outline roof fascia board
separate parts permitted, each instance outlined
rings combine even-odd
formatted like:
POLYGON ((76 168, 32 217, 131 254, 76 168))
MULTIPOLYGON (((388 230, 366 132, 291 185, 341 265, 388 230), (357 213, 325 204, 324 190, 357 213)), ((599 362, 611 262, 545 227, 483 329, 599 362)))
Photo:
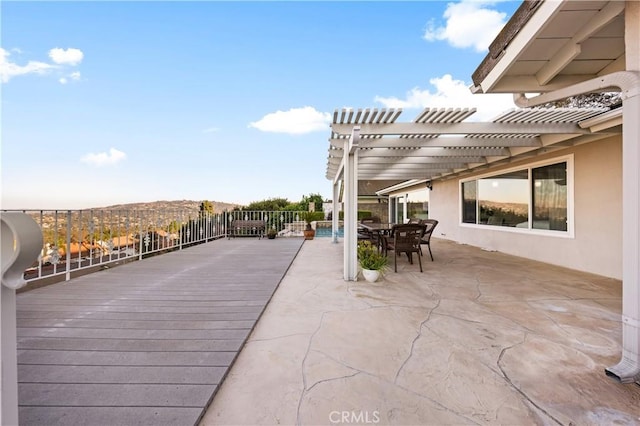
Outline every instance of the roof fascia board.
POLYGON ((503 52, 502 56, 480 84, 482 93, 491 93, 496 85, 507 71, 511 67, 526 48, 534 41, 535 37, 545 26, 549 22, 550 18, 557 14, 564 5, 564 1, 545 1, 537 7, 535 12, 531 17, 524 25, 503 52))

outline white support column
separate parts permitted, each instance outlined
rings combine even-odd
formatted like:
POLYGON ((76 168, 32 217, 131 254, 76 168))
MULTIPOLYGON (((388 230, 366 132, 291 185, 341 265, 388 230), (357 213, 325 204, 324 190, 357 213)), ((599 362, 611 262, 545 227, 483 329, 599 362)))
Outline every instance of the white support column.
POLYGON ((340 185, 339 181, 333 182, 333 202, 332 225, 332 243, 338 243, 339 221, 339 197, 340 185))
POLYGON ((358 157, 359 127, 354 127, 350 139, 344 143, 344 198, 344 281, 356 281, 358 272, 357 267, 357 195, 358 174, 357 167, 358 157))
MULTIPOLYGON (((640 384, 640 119, 640 97, 637 86, 628 98, 623 96, 623 175, 623 246, 622 331, 622 359, 617 365, 606 369, 606 373, 625 383, 635 382, 640 384)), ((640 3, 636 1, 625 1, 625 33, 626 65, 627 71, 640 71, 640 30, 638 24, 640 20, 640 3)))
POLYGON ((25 270, 36 260, 43 247, 42 231, 34 220, 24 213, 1 213, 0 218, 0 256, 2 269, 0 299, 1 308, 0 317, 0 359, 1 363, 0 374, 0 425, 18 425, 17 353, 16 310, 16 290, 26 285, 23 275, 25 270))

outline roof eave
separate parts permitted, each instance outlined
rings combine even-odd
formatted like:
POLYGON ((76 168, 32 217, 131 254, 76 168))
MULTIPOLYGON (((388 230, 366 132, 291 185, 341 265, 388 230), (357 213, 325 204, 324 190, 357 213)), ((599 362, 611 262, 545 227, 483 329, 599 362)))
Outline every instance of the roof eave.
MULTIPOLYGON (((511 87, 502 88, 498 86, 506 72, 513 64, 519 56, 549 21, 549 19, 561 9, 563 2, 555 2, 535 0, 525 0, 505 26, 491 45, 488 54, 471 76, 477 93, 514 93, 511 87)), ((540 90, 539 87, 531 90, 540 90)), ((521 85, 522 81, 517 83, 521 85)))

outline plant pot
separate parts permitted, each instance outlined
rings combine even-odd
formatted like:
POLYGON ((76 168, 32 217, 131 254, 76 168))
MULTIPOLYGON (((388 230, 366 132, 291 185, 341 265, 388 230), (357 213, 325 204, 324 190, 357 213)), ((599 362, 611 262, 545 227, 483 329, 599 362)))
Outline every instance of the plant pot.
POLYGON ((312 229, 305 229, 303 232, 306 241, 307 240, 313 240, 315 235, 315 230, 311 228, 312 229))
POLYGON ((267 234, 267 238, 270 239, 274 239, 276 238, 276 234, 267 234))
POLYGON ((381 274, 379 270, 373 270, 363 269, 362 272, 364 277, 366 281, 371 282, 376 282, 379 278, 381 274))

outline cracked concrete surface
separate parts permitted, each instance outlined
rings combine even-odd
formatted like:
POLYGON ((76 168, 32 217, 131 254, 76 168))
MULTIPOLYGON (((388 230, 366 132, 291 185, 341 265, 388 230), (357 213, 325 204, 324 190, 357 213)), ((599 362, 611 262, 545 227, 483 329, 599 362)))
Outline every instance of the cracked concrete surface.
POLYGON ((634 384, 621 385, 605 375, 604 368, 618 363, 621 351, 621 282, 441 240, 432 240, 435 263, 423 258, 424 274, 404 258, 398 260, 399 273, 389 271, 379 283, 347 282, 342 280, 343 246, 322 238, 306 241, 203 418, 202 425, 247 425, 384 424, 407 425, 480 424, 533 424, 548 425, 593 424, 640 425, 640 387, 634 384))

